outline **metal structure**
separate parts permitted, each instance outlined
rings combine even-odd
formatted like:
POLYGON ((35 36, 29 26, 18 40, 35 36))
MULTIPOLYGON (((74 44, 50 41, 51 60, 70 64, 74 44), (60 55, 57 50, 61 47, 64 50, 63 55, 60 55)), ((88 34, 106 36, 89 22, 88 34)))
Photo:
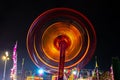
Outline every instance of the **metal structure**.
POLYGON ((78 11, 68 8, 55 8, 46 11, 36 18, 30 27, 27 36, 27 41, 26 39, 27 48, 29 55, 33 62, 39 67, 44 67, 45 69, 49 69, 52 71, 58 71, 58 80, 63 80, 63 73, 64 68, 69 69, 76 66, 76 64, 80 68, 84 67, 88 62, 91 58, 95 50, 96 44, 96 34, 94 28, 92 24, 88 19, 88 18, 78 11))

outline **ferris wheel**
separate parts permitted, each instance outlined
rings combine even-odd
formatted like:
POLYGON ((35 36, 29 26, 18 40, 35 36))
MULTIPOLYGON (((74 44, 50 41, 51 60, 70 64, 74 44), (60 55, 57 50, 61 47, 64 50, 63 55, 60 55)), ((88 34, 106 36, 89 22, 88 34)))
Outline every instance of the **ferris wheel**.
POLYGON ((63 69, 69 69, 76 66, 77 65, 80 67, 78 68, 83 68, 88 62, 92 57, 94 53, 96 46, 96 34, 93 26, 89 19, 81 13, 80 12, 73 9, 67 8, 54 8, 49 10, 48 10, 39 15, 33 22, 30 27, 28 31, 26 43, 27 45, 27 49, 30 57, 34 63, 36 65, 39 67, 43 67, 52 71, 58 71, 59 73, 59 77, 61 76, 62 76, 62 78, 60 79, 58 80, 62 80, 63 77, 63 69))

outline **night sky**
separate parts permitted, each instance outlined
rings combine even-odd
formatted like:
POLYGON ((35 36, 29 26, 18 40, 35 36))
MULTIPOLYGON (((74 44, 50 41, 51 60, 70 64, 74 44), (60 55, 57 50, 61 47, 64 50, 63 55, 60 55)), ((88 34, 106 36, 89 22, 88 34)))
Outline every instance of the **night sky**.
MULTIPOLYGON (((107 1, 109 2, 102 0, 18 0, 1 0, 0 3, 0 58, 4 54, 6 50, 9 51, 10 57, 11 58, 12 56, 13 47, 14 47, 16 40, 18 43, 17 51, 18 57, 18 70, 21 70, 22 58, 25 58, 25 62, 24 67, 25 70, 34 70, 38 68, 34 65, 29 56, 26 47, 26 39, 28 30, 33 21, 42 13, 47 10, 58 7, 65 7, 74 9, 81 12, 82 13, 91 21, 94 26, 95 32, 96 30, 97 39, 97 43, 95 52, 92 58, 89 63, 84 67, 88 68, 93 69, 95 64, 95 56, 97 56, 99 67, 100 69, 105 70, 109 70, 109 68, 111 64, 112 57, 120 57, 119 47, 120 43, 120 39, 119 37, 120 33, 119 26, 120 28, 119 22, 120 24, 119 6, 118 8, 117 2, 107 1)), ((0 79, 1 79, 3 72, 4 63, 1 58, 0 61, 0 79)), ((10 59, 7 64, 7 73, 10 73, 10 69, 12 68, 12 59, 11 59, 10 59)))

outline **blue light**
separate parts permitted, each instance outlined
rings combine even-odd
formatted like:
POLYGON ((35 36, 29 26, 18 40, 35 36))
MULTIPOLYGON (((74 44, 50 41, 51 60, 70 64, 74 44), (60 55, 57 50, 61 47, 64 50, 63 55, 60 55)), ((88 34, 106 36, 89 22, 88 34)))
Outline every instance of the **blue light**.
POLYGON ((43 74, 44 72, 44 70, 43 69, 39 69, 38 72, 39 74, 43 74))

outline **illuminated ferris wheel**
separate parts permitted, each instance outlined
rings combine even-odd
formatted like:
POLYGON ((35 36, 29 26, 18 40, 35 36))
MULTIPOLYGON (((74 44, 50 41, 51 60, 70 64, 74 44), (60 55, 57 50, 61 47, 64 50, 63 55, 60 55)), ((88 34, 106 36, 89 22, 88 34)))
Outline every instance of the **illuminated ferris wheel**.
MULTIPOLYGON (((63 76, 63 70, 64 68, 69 69, 78 65, 80 69, 81 68, 85 66, 92 57, 93 54, 95 50, 96 44, 96 34, 94 28, 92 24, 88 19, 87 17, 86 17, 81 13, 75 10, 68 8, 55 8, 46 11, 38 16, 31 25, 28 32, 27 37, 26 44, 27 42, 27 49, 30 57, 35 64, 39 67, 44 67, 47 69, 54 70, 58 70, 59 67, 59 77, 63 76)), ((59 80, 63 80, 61 79, 59 78, 59 80)))

